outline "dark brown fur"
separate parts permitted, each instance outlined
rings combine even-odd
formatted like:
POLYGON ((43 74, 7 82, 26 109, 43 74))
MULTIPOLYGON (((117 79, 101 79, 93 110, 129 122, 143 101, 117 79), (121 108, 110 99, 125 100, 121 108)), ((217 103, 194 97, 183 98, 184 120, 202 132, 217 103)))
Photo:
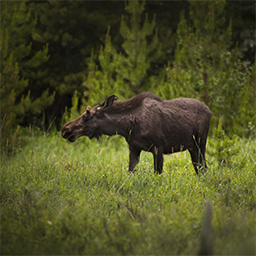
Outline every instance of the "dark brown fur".
POLYGON ((169 154, 186 150, 189 150, 196 173, 198 174, 198 168, 203 166, 207 168, 205 160, 205 153, 207 137, 212 113, 206 105, 194 99, 182 98, 166 101, 151 93, 142 93, 132 98, 124 101, 116 101, 117 97, 113 95, 108 98, 100 104, 92 108, 88 107, 84 113, 76 119, 64 125, 62 129, 62 136, 72 142, 81 136, 87 136, 90 138, 99 137, 103 134, 110 135, 120 134, 124 137, 129 145, 130 152, 129 161, 129 171, 133 172, 136 165, 139 161, 139 157, 142 150, 147 151, 152 153, 154 157, 154 168, 156 173, 161 173, 163 165, 163 154, 169 154))

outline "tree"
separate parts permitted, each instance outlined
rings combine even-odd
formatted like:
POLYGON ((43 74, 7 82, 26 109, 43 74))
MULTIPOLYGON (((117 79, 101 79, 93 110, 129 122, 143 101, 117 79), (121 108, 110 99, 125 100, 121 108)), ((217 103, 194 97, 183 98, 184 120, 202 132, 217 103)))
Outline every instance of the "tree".
POLYGON ((190 13, 191 25, 188 24, 183 13, 181 16, 181 20, 178 26, 178 43, 176 53, 176 58, 175 60, 185 67, 195 70, 202 78, 202 82, 200 90, 201 94, 201 98, 207 105, 210 101, 212 88, 209 82, 209 77, 212 76, 227 64, 222 61, 227 58, 227 54, 231 53, 227 50, 231 43, 232 28, 230 23, 226 29, 225 24, 226 20, 224 14, 225 1, 221 0, 222 1, 202 1, 200 2, 190 1, 190 13))
POLYGON ((38 22, 35 30, 33 34, 33 40, 36 45, 49 44, 49 60, 46 65, 43 65, 38 73, 30 74, 29 79, 31 88, 36 85, 39 94, 47 87, 50 92, 56 92, 55 100, 51 106, 45 110, 46 124, 47 126, 53 118, 60 129, 60 123, 66 106, 71 107, 71 100, 75 91, 77 91, 77 96, 82 99, 85 87, 82 86, 84 78, 88 73, 87 64, 90 57, 92 47, 98 52, 104 41, 104 37, 108 26, 117 23, 116 18, 118 14, 113 14, 108 10, 113 10, 120 5, 113 6, 113 2, 104 1, 100 4, 96 1, 71 1, 73 0, 63 1, 54 0, 50 1, 32 1, 28 3, 34 13, 38 13, 38 22))
MULTIPOLYGON (((224 116, 223 125, 227 131, 232 132, 232 126, 239 112, 242 93, 245 86, 250 78, 251 72, 249 68, 243 66, 238 55, 238 47, 231 51, 232 25, 231 21, 227 23, 224 13, 226 1, 190 1, 190 10, 189 14, 190 22, 184 18, 184 14, 181 15, 181 20, 178 26, 177 32, 178 36, 177 48, 175 54, 175 62, 173 66, 177 72, 181 74, 183 69, 184 79, 180 79, 182 82, 187 81, 192 81, 187 84, 186 92, 191 91, 191 97, 197 93, 200 99, 208 105, 214 114, 212 123, 217 124, 219 115, 224 116)), ((181 88, 184 88, 184 84, 181 84, 181 88)), ((169 72, 173 72, 172 68, 169 72)))
POLYGON ((232 126, 232 132, 241 136, 252 137, 256 137, 256 87, 255 83, 256 79, 255 74, 256 74, 255 69, 255 65, 251 68, 253 69, 249 69, 246 71, 250 74, 246 74, 247 79, 246 80, 240 93, 240 96, 238 100, 239 104, 239 109, 236 118, 234 118, 232 126))
POLYGON ((135 93, 138 93, 149 88, 149 78, 152 74, 149 73, 152 62, 158 58, 161 54, 161 46, 158 41, 157 31, 155 31, 155 35, 152 37, 155 27, 155 15, 151 24, 148 20, 148 15, 146 14, 144 23, 141 26, 141 17, 144 10, 145 1, 141 2, 137 1, 129 1, 126 4, 125 9, 130 15, 127 23, 123 15, 120 29, 120 33, 124 39, 122 46, 123 50, 122 54, 115 55, 116 67, 116 72, 123 78, 124 82, 129 84, 131 91, 135 93))
POLYGON ((29 82, 25 74, 27 72, 32 72, 43 63, 47 61, 48 59, 47 53, 48 49, 47 45, 35 52, 31 52, 32 45, 29 40, 34 30, 38 18, 31 16, 31 10, 26 5, 25 1, 21 2, 15 2, 3 1, 1 4, 2 9, 1 16, 1 41, 0 45, 1 57, 1 87, 0 91, 1 97, 1 140, 3 144, 10 136, 15 126, 24 119, 24 118, 28 112, 35 114, 39 113, 47 106, 52 103, 55 94, 49 95, 48 90, 44 90, 38 97, 31 98, 31 91, 27 89, 29 82))
POLYGON ((112 94, 117 94, 120 100, 128 96, 129 98, 129 86, 123 82, 122 78, 116 73, 116 67, 117 63, 115 62, 114 57, 117 53, 111 42, 111 38, 109 34, 110 30, 110 26, 106 35, 104 47, 102 45, 100 50, 99 55, 95 58, 93 49, 92 51, 90 61, 88 65, 88 75, 84 83, 85 88, 84 97, 89 105, 94 105, 102 101, 112 94), (96 62, 100 64, 98 66, 96 62))
POLYGON ((108 96, 115 93, 121 99, 130 97, 144 90, 148 90, 150 87, 150 83, 153 75, 149 72, 153 61, 159 57, 161 53, 161 45, 159 47, 157 33, 153 36, 152 35, 155 25, 155 17, 151 24, 149 23, 147 14, 143 25, 141 25, 141 18, 144 8, 145 2, 133 1, 129 1, 126 5, 125 9, 130 15, 128 19, 130 27, 126 23, 125 18, 123 15, 120 27, 120 33, 124 39, 122 46, 123 52, 118 52, 112 44, 110 34, 110 27, 108 30, 105 40, 105 44, 101 47, 98 58, 94 56, 94 51, 92 51, 91 58, 88 67, 88 75, 84 83, 85 87, 88 91, 86 94, 89 104, 94 104, 105 99, 108 96))

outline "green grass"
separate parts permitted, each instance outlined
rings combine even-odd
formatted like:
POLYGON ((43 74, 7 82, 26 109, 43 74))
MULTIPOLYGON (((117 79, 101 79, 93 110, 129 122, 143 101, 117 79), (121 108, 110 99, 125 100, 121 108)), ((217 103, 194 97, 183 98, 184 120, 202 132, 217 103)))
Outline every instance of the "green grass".
POLYGON ((256 141, 238 139, 234 144, 227 161, 218 162, 214 153, 215 140, 210 137, 207 156, 209 169, 207 173, 197 178, 187 152, 166 156, 162 175, 154 175, 151 153, 142 153, 140 163, 137 168, 137 172, 133 174, 128 173, 128 148, 126 142, 119 137, 103 137, 98 141, 81 138, 72 144, 61 138, 59 133, 46 136, 33 136, 33 132, 26 137, 29 144, 11 158, 2 157, 1 166, 1 254, 6 255, 38 254, 51 255, 74 254, 93 255, 127 254, 134 255, 197 255, 200 247, 201 233, 205 211, 205 201, 209 200, 212 207, 212 227, 214 234, 213 251, 214 255, 255 255, 255 181, 256 159, 256 141))

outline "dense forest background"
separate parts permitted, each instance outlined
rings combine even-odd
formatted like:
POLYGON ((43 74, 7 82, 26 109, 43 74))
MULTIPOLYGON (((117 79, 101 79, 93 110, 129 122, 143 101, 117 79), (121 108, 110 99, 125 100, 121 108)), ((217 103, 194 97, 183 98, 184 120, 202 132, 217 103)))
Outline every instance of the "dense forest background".
POLYGON ((221 115, 223 127, 229 135, 236 134, 243 137, 255 136, 256 111, 255 64, 255 1, 100 1, 64 1, 50 0, 48 1, 1 1, 1 132, 1 142, 4 146, 20 127, 36 126, 45 129, 52 125, 60 129, 65 111, 71 111, 72 99, 77 102, 77 110, 82 112, 86 104, 95 105, 114 92, 122 100, 144 91, 152 91, 166 100, 182 96, 196 98, 206 103, 213 112, 212 126, 216 125, 221 115))

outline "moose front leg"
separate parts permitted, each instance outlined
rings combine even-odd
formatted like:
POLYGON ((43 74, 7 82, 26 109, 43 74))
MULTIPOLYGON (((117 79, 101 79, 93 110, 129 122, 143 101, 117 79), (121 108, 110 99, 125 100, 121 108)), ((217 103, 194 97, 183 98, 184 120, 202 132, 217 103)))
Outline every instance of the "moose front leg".
POLYGON ((139 163, 139 158, 141 151, 135 150, 130 148, 129 161, 129 172, 135 172, 135 168, 134 170, 135 166, 139 163))
POLYGON ((153 148, 154 164, 154 170, 155 174, 160 174, 162 173, 163 163, 163 153, 161 149, 156 147, 153 148))

